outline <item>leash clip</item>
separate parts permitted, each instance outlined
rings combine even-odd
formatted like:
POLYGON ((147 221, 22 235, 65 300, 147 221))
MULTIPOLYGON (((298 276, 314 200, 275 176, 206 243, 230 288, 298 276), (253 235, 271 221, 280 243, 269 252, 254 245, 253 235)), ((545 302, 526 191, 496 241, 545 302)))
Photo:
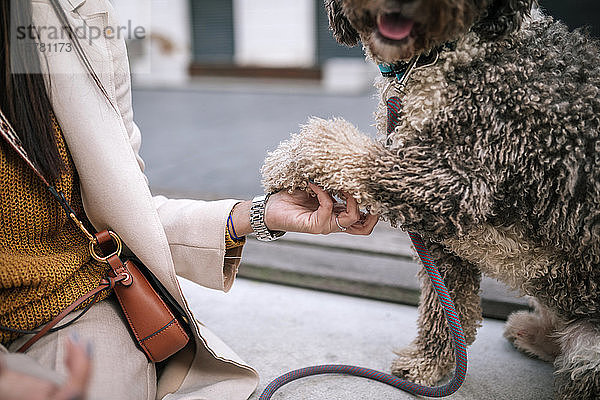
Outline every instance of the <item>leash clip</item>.
POLYGON ((433 48, 428 54, 422 54, 414 56, 410 61, 396 64, 380 64, 379 69, 384 77, 395 77, 388 84, 384 91, 382 96, 384 101, 387 100, 389 92, 393 87, 404 97, 406 95, 405 88, 411 75, 415 70, 428 67, 436 64, 439 58, 439 51, 437 48, 433 48))
POLYGON ((384 76, 395 77, 390 80, 382 95, 384 101, 387 100, 390 90, 394 88, 404 97, 405 93, 404 89, 412 72, 414 70, 418 60, 419 56, 414 56, 408 63, 404 63, 399 69, 397 64, 395 65, 388 65, 386 66, 380 65, 380 69, 384 76), (383 68, 390 68, 386 69, 383 68))

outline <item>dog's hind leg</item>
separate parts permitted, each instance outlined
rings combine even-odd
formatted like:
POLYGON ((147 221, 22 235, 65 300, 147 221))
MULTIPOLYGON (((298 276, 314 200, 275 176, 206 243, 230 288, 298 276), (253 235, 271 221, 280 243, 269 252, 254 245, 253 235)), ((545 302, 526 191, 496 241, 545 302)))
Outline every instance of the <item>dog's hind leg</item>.
MULTIPOLYGON (((392 374, 423 385, 433 385, 450 372, 454 364, 454 349, 442 306, 425 271, 421 270, 420 274, 421 282, 421 297, 419 307, 418 336, 410 346, 397 352, 398 356, 392 365, 392 374)), ((467 343, 470 344, 474 341, 477 329, 480 325, 482 319, 479 293, 479 287, 481 276, 477 267, 449 253, 441 245, 429 241, 425 241, 448 288, 462 323, 467 343)))
POLYGON ((563 400, 590 400, 600 398, 600 320, 577 320, 566 325, 558 334, 558 339, 561 349, 561 353, 556 359, 555 363, 556 371, 555 386, 557 398, 563 400))
POLYGON ((560 347, 556 335, 557 330, 563 325, 562 321, 550 310, 540 304, 537 300, 533 299, 532 304, 534 308, 534 312, 524 311, 518 311, 510 315, 505 326, 504 336, 513 343, 516 348, 525 353, 539 358, 546 361, 552 362, 560 352, 560 347))

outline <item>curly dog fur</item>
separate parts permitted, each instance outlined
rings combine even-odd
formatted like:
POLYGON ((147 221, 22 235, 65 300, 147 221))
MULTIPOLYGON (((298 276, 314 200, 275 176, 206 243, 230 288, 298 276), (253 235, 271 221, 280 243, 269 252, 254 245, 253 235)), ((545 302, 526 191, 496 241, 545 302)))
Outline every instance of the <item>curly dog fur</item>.
MULTIPOLYGON (((455 49, 442 52, 436 65, 416 70, 406 86, 402 119, 385 146, 383 140, 374 141, 343 120, 313 119, 268 157, 263 168, 264 184, 268 191, 306 187, 309 178, 331 191, 350 192, 366 207, 405 229, 418 232, 426 239, 456 303, 470 344, 482 319, 478 292, 481 273, 487 274, 536 299, 534 312, 512 314, 507 323, 505 335, 518 349, 556 364, 555 397, 563 399, 592 399, 600 397, 600 59, 599 44, 581 31, 569 32, 564 25, 543 14, 528 0, 325 0, 333 33, 340 42, 351 46, 362 40, 367 56, 376 62, 394 62, 410 58, 444 42, 455 41, 455 49), (381 23, 393 24, 387 30, 411 28, 407 37, 391 39, 382 34, 381 23)), ((431 386, 451 371, 454 360, 453 350, 441 307, 427 277, 423 273, 418 336, 410 347, 400 351, 391 368, 394 374, 431 386)), ((379 133, 386 135, 386 110, 383 98, 375 115, 379 133)), ((382 93, 390 78, 379 78, 376 84, 382 93)))

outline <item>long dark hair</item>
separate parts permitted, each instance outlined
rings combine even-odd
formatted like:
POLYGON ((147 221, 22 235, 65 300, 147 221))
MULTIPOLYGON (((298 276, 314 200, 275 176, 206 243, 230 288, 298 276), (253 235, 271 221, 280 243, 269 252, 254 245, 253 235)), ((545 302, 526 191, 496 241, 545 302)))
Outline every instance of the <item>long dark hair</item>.
POLYGON ((64 166, 57 149, 54 129, 51 117, 52 109, 46 89, 46 84, 40 70, 40 61, 39 56, 34 47, 25 45, 18 45, 11 43, 11 23, 26 27, 32 25, 32 12, 31 1, 0 1, 0 90, 4 90, 0 100, 0 108, 14 127, 31 159, 47 178, 53 180, 57 178, 64 166))
MULTIPOLYGON (((51 88, 50 76, 45 80, 42 74, 40 54, 33 42, 28 42, 11 43, 11 21, 14 27, 29 27, 33 25, 31 0, 0 0, 0 90, 4 91, 0 99, 0 108, 14 127, 31 159, 49 181, 56 180, 65 167, 58 151, 52 118, 53 112, 48 93, 51 88)), ((111 102, 106 91, 83 51, 77 37, 70 28, 64 11, 56 0, 49 0, 60 22, 67 31, 76 52, 103 95, 111 102)))

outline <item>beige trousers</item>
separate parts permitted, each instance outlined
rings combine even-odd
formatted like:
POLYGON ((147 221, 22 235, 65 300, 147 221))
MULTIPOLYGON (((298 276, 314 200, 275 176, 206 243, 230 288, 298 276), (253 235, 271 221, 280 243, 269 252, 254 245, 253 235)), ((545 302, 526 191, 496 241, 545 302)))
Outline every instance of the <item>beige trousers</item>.
MULTIPOLYGON (((121 315, 120 307, 113 296, 109 298, 95 305, 79 320, 70 326, 45 336, 36 343, 25 353, 30 360, 19 359, 14 361, 22 365, 24 361, 35 362, 44 368, 49 375, 55 374, 58 381, 67 374, 64 362, 66 339, 75 332, 81 340, 91 343, 93 369, 87 400, 154 400, 156 396, 157 378, 154 364, 149 362, 144 353, 137 348, 128 330, 126 323, 121 315)), ((24 336, 11 344, 7 351, 14 352, 31 336, 24 336)), ((74 312, 66 318, 65 322, 75 317, 79 312, 74 312)), ((10 358, 11 354, 6 354, 2 357, 10 358)), ((33 366, 32 371, 37 370, 33 366)))

